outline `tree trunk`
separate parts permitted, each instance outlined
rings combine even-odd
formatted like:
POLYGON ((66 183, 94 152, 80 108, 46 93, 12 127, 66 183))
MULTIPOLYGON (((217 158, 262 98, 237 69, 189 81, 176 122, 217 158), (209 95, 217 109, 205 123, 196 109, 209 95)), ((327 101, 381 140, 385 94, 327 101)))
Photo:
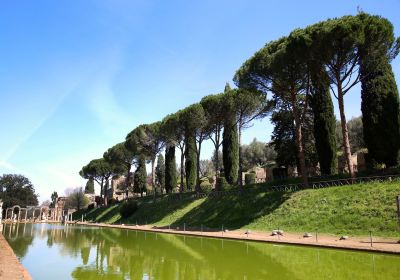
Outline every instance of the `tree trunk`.
POLYGON ((220 190, 220 186, 218 185, 219 171, 219 145, 217 144, 215 148, 215 161, 216 159, 215 166, 215 183, 214 181, 215 188, 216 190, 220 190))
POLYGON ((181 178, 180 187, 180 192, 183 193, 184 191, 184 169, 185 171, 184 166, 184 151, 183 149, 179 149, 181 150, 181 151, 180 170, 181 168, 180 173, 180 180, 181 178))
POLYGON ((200 139, 198 146, 198 148, 196 152, 197 157, 196 160, 197 161, 196 176, 197 180, 196 185, 196 191, 199 192, 201 191, 200 184, 200 157, 201 147, 201 143, 202 141, 200 139))
POLYGON ((344 110, 344 98, 340 81, 339 80, 338 87, 338 99, 341 124, 343 139, 343 150, 345 158, 351 178, 355 178, 354 169, 351 160, 351 151, 348 132, 347 122, 344 110))
POLYGON ((242 127, 241 122, 239 122, 238 129, 238 135, 239 153, 239 170, 238 177, 239 185, 242 189, 243 185, 243 178, 242 159, 242 127))
POLYGON ((103 199, 102 204, 104 205, 104 188, 103 190, 104 186, 104 178, 102 178, 100 186, 100 198, 101 198, 103 199))
POLYGON ((155 157, 153 157, 151 161, 152 177, 152 187, 154 192, 154 196, 156 196, 156 191, 155 176, 155 157))
POLYGON ((108 186, 108 179, 110 178, 106 178, 106 184, 105 184, 103 192, 104 192, 104 206, 107 206, 108 204, 108 196, 106 186, 108 186))
POLYGON ((297 148, 300 167, 300 171, 302 178, 304 187, 308 187, 308 177, 306 168, 305 157, 304 147, 302 133, 302 129, 301 118, 298 106, 297 105, 296 95, 293 91, 291 94, 293 112, 295 123, 295 138, 296 148, 297 148))
POLYGON ((129 191, 130 175, 131 164, 130 166, 129 164, 126 178, 126 186, 125 195, 125 199, 128 199, 129 191))

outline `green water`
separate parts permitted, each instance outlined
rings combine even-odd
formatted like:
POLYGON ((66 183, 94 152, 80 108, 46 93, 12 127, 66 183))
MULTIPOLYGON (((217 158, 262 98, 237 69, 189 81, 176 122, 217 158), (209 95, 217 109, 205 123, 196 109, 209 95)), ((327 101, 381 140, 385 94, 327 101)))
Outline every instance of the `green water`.
POLYGON ((21 224, 17 225, 4 225, 3 234, 10 244, 17 256, 30 273, 34 279, 171 279, 181 280, 202 279, 208 280, 217 279, 327 279, 400 279, 400 256, 294 246, 287 246, 217 239, 150 233, 118 229, 40 224, 21 224))

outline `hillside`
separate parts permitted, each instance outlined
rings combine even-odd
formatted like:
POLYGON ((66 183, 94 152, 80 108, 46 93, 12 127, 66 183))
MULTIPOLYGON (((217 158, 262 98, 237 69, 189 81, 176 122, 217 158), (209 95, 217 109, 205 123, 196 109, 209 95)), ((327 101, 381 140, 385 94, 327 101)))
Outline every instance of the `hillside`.
MULTIPOLYGON (((229 194, 220 198, 207 198, 195 199, 187 196, 179 200, 169 200, 165 198, 158 198, 155 202, 150 197, 139 199, 139 208, 129 219, 121 219, 119 212, 119 205, 114 205, 107 208, 99 208, 87 212, 86 220, 97 222, 135 224, 150 224, 158 226, 177 226, 198 227, 202 224, 211 229, 220 229, 222 225, 226 228, 232 230, 241 228, 266 231, 279 228, 289 232, 318 232, 331 234, 368 235, 371 230, 375 236, 399 236, 399 226, 397 218, 395 197, 400 194, 400 181, 393 182, 361 184, 313 190, 304 190, 296 192, 266 192, 264 188, 256 185, 241 195, 229 194)), ((77 218, 82 213, 77 213, 77 218)))

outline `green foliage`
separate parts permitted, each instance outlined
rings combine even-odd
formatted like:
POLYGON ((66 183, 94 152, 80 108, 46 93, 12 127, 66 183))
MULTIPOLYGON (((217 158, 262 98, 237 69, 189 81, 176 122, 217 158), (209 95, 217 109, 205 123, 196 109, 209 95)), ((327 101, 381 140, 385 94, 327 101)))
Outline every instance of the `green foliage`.
POLYGON ((293 118, 290 111, 284 109, 282 106, 279 111, 274 112, 271 117, 271 121, 274 126, 271 139, 275 150, 277 154, 276 157, 276 162, 278 166, 283 166, 287 167, 291 165, 297 165, 296 149, 294 137, 294 133, 293 118))
POLYGON ((0 178, 0 198, 3 202, 3 209, 17 205, 24 207, 34 205, 34 206, 38 205, 38 196, 35 192, 34 187, 30 180, 22 175, 14 174, 3 174, 0 178))
POLYGON ((371 161, 380 164, 384 163, 388 167, 396 166, 398 163, 398 155, 400 147, 400 115, 399 94, 390 62, 398 52, 399 46, 395 44, 395 40, 393 32, 393 27, 390 22, 379 17, 363 14, 359 16, 365 21, 365 38, 360 47, 361 60, 360 65, 360 72, 362 80, 361 91, 362 100, 361 104, 364 139, 368 152, 368 156, 371 161))
POLYGON ((218 190, 228 190, 231 186, 227 181, 225 177, 221 176, 216 179, 216 185, 218 190))
POLYGON ((398 163, 398 155, 400 147, 400 115, 399 96, 393 73, 390 64, 386 62, 376 66, 374 69, 363 69, 369 73, 364 73, 366 76, 362 84, 362 97, 363 129, 365 143, 367 148, 370 159, 377 163, 383 163, 388 167, 396 166, 398 163))
POLYGON ((108 201, 108 205, 112 205, 117 203, 118 201, 114 198, 110 198, 108 201))
MULTIPOLYGON (((354 117, 347 122, 348 132, 349 137, 352 151, 357 152, 365 148, 366 148, 366 146, 364 141, 363 130, 363 123, 361 115, 360 117, 354 117)), ((338 144, 338 148, 342 148, 343 146, 343 136, 341 130, 341 125, 340 121, 336 121, 336 143, 340 144, 340 147, 338 144)))
POLYGON ((210 160, 200 160, 200 176, 203 177, 207 177, 211 178, 215 173, 215 167, 212 161, 210 160))
MULTIPOLYGON (((306 36, 304 30, 295 30, 287 37, 283 37, 276 41, 269 43, 241 66, 234 78, 235 82, 241 88, 260 91, 266 93, 271 92, 275 101, 275 111, 277 110, 276 103, 284 104, 284 110, 288 110, 293 117, 295 142, 300 171, 305 185, 307 185, 307 176, 304 141, 302 132, 305 118, 308 110, 307 94, 309 85, 309 72, 308 65, 309 57, 304 44, 305 39, 302 37, 306 36)), ((268 112, 270 106, 266 106, 268 112)))
MULTIPOLYGON (((207 126, 214 131, 212 133, 217 133, 222 130, 225 116, 224 107, 224 94, 222 93, 220 94, 210 95, 203 97, 200 103, 204 110, 205 115, 207 122, 207 126)), ((217 141, 214 145, 219 144, 217 141)))
POLYGON ((336 119, 334 114, 333 105, 329 91, 329 80, 325 73, 322 70, 318 71, 314 70, 313 79, 313 89, 312 87, 313 94, 311 98, 311 104, 314 120, 314 133, 316 150, 318 154, 318 159, 320 166, 321 174, 326 175, 331 175, 336 174, 337 168, 337 159, 336 154, 337 150, 336 143, 336 134, 335 130, 336 126, 336 119))
POLYGON ((242 152, 243 166, 244 170, 248 170, 254 167, 259 166, 264 166, 268 163, 275 161, 276 156, 276 152, 271 146, 266 143, 258 141, 255 137, 252 142, 248 145, 242 145, 242 152))
POLYGON ((185 120, 183 116, 182 109, 176 113, 166 116, 163 120, 161 125, 160 130, 167 144, 172 144, 179 148, 181 152, 180 161, 180 171, 178 172, 180 176, 180 190, 183 191, 185 190, 184 173, 185 165, 184 167, 185 133, 185 120))
MULTIPOLYGON (((217 173, 220 174, 221 170, 223 167, 223 157, 222 152, 219 148, 218 152, 217 154, 215 150, 213 153, 211 159, 213 165, 217 173)), ((222 146, 222 141, 221 144, 222 146)))
MULTIPOLYGON (((199 187, 200 171, 200 160, 201 146, 203 141, 208 138, 212 132, 212 126, 210 126, 205 112, 203 107, 200 103, 196 103, 191 105, 184 109, 182 113, 182 117, 186 120, 185 134, 188 138, 195 137, 194 148, 191 143, 189 150, 193 150, 193 147, 196 155, 195 158, 195 166, 194 166, 196 174, 195 183, 196 191, 199 187)), ((191 182, 191 173, 186 172, 187 176, 191 182)), ((188 189, 192 187, 187 180, 188 189)), ((186 149, 188 144, 188 143, 192 141, 190 139, 186 144, 186 149)), ((192 151, 188 152, 191 153, 192 151)))
POLYGON ((147 181, 146 183, 147 178, 146 163, 145 157, 142 153, 139 157, 138 165, 134 175, 134 190, 137 194, 138 193, 146 192, 147 188, 147 181))
POLYGON ((144 124, 139 126, 130 132, 126 137, 125 145, 128 149, 137 154, 141 153, 142 154, 149 158, 155 158, 158 153, 163 149, 164 145, 164 137, 161 130, 162 122, 157 122, 150 124, 144 124))
POLYGON ((165 143, 165 139, 164 135, 162 131, 162 122, 154 122, 156 123, 140 125, 136 128, 127 135, 125 144, 127 148, 132 151, 136 151, 137 154, 142 154, 151 160, 152 169, 151 171, 152 185, 154 191, 156 187, 155 172, 155 161, 157 154, 159 154, 164 147, 165 143))
POLYGON ((231 184, 236 184, 238 179, 239 163, 239 152, 238 131, 237 122, 235 113, 234 108, 234 101, 232 95, 228 94, 225 97, 225 111, 226 113, 224 123, 223 139, 222 143, 223 149, 223 160, 224 172, 226 180, 231 184))
POLYGON ((215 172, 213 173, 217 174, 219 173, 221 166, 220 147, 222 144, 222 131, 224 124, 225 117, 224 102, 224 93, 220 94, 207 96, 202 98, 201 103, 204 109, 207 121, 207 126, 210 133, 209 137, 212 142, 214 146, 213 159, 212 159, 214 166, 215 172))
POLYGON ((349 136, 346 128, 347 122, 345 112, 344 97, 346 93, 360 81, 356 66, 359 60, 358 48, 364 37, 363 30, 363 23, 359 16, 346 16, 344 17, 324 21, 307 28, 312 39, 311 54, 313 59, 325 69, 330 81, 332 92, 338 101, 338 105, 341 125, 344 129, 341 129, 343 142, 343 153, 349 168, 349 173, 354 177, 354 171, 351 162, 351 148, 348 140, 349 136))
POLYGON ((126 179, 125 184, 122 184, 118 187, 122 190, 126 190, 131 188, 132 182, 130 176, 130 172, 133 162, 135 158, 135 153, 138 152, 136 148, 132 150, 126 148, 125 141, 110 148, 105 152, 103 156, 105 160, 114 165, 118 171, 114 172, 116 175, 122 175, 124 172, 126 175, 126 179))
POLYGON ((256 182, 256 174, 254 173, 249 173, 245 174, 245 184, 248 185, 255 184, 256 182))
POLYGON ((136 212, 138 208, 138 204, 137 201, 133 200, 129 200, 123 202, 119 209, 119 212, 122 218, 127 218, 131 216, 136 212))
POLYGON ((200 187, 202 192, 204 192, 208 193, 212 191, 212 186, 208 178, 206 177, 204 177, 200 179, 200 187))
POLYGON ((58 196, 58 194, 55 190, 51 195, 51 203, 50 207, 55 207, 58 196))
POLYGON ((191 131, 187 133, 185 139, 185 165, 186 183, 186 187, 190 190, 194 190, 196 185, 196 180, 197 174, 196 176, 197 164, 196 143, 195 137, 191 131))
POLYGON ((83 178, 88 179, 92 178, 97 181, 97 183, 101 186, 100 193, 101 196, 105 196, 107 189, 103 184, 111 177, 115 174, 119 174, 121 171, 120 166, 114 164, 107 161, 103 158, 95 159, 91 161, 85 166, 82 169, 79 173, 83 178))
POLYGON ((89 194, 93 194, 95 193, 94 186, 94 180, 93 178, 89 178, 87 182, 86 181, 85 189, 85 193, 89 194))
POLYGON ((177 184, 176 164, 175 153, 175 146, 169 145, 167 145, 165 153, 165 160, 166 158, 165 165, 165 188, 167 193, 169 193, 176 188, 177 184))
POLYGON ((134 151, 130 150, 126 148, 125 142, 122 142, 117 144, 106 151, 103 156, 105 160, 106 160, 112 164, 114 164, 119 167, 121 171, 129 169, 130 171, 130 168, 133 162, 136 150, 134 151))
MULTIPOLYGON (((155 203, 141 203, 139 209, 125 222, 130 223, 145 221, 153 225, 162 226, 174 225, 181 226, 184 222, 188 226, 204 226, 217 229, 223 224, 227 229, 246 229, 268 231, 279 228, 287 232, 308 232, 317 230, 321 233, 361 236, 369 235, 370 230, 381 236, 389 236, 398 237, 398 225, 394 198, 400 191, 400 186, 399 182, 376 183, 359 184, 321 189, 309 189, 296 192, 266 192, 263 187, 251 188, 239 195, 227 193, 223 198, 207 198, 195 199, 182 196, 181 200, 160 199, 155 203)), ((95 221, 112 223, 119 220, 118 207, 112 206, 108 208, 99 208, 87 214, 87 218, 95 221)), ((143 198, 138 201, 144 201, 148 198, 143 198)))
POLYGON ((73 208, 78 210, 78 211, 86 206, 89 202, 88 198, 85 195, 81 186, 80 188, 73 189, 71 193, 67 195, 66 206, 68 208, 73 208))
POLYGON ((156 173, 156 182, 159 187, 161 190, 165 189, 165 182, 166 168, 164 158, 162 154, 159 154, 157 162, 156 173))
POLYGON ((91 210, 94 209, 95 205, 96 204, 92 203, 88 205, 87 210, 91 210))

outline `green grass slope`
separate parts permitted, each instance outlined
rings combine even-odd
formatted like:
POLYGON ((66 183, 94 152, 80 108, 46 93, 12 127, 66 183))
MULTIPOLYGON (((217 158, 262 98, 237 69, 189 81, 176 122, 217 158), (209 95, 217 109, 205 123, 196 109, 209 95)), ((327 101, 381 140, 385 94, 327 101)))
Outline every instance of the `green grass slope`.
POLYGON ((140 202, 139 208, 129 219, 121 219, 119 212, 119 205, 114 205, 108 208, 101 208, 89 211, 86 216, 86 220, 97 222, 135 224, 150 224, 160 226, 176 226, 199 227, 202 223, 206 228, 219 229, 223 226, 230 230, 242 228, 267 231, 279 228, 289 232, 315 232, 335 234, 362 235, 368 235, 371 230, 375 236, 399 236, 399 226, 397 217, 395 197, 400 194, 400 182, 396 182, 360 184, 348 186, 334 187, 316 190, 304 190, 296 192, 266 192, 264 188, 254 187, 240 195, 231 194, 218 198, 209 198, 195 199, 188 197, 177 200, 168 200, 164 198, 158 198, 155 202, 149 198, 139 200, 140 202))

